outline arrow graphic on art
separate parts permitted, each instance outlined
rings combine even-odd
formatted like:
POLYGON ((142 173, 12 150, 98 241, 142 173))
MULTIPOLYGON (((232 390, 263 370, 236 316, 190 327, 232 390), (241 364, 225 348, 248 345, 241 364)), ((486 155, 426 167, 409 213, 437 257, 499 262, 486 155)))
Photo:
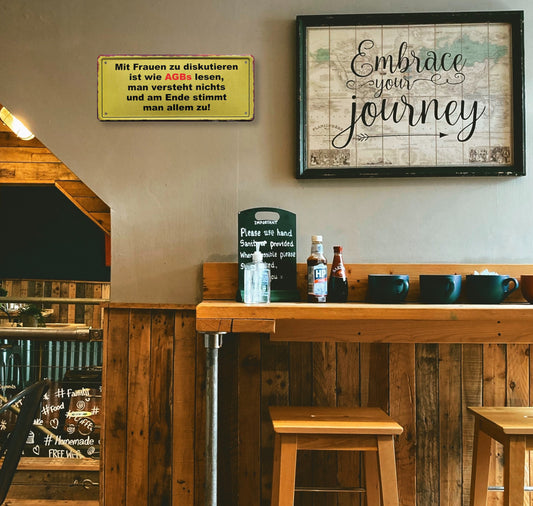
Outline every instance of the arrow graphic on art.
POLYGON ((447 134, 441 132, 437 134, 392 134, 374 135, 370 135, 363 133, 357 134, 356 138, 359 142, 363 142, 371 138, 397 137, 422 137, 426 136, 431 137, 437 137, 441 138, 447 136, 447 134))

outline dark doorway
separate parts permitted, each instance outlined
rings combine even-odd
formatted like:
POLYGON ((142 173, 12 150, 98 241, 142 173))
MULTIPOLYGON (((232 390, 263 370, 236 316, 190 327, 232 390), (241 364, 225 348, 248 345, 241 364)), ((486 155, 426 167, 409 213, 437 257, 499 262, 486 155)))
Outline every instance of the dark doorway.
POLYGON ((105 233, 90 219, 86 216, 59 191, 53 186, 20 186, 0 185, 0 278, 48 279, 61 280, 110 281, 110 268, 106 264, 105 233))

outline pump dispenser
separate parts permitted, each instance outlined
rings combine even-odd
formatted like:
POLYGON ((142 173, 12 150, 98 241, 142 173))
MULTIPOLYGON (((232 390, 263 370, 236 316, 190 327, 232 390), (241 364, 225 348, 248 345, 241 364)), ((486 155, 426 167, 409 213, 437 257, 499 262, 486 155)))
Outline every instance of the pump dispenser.
POLYGON ((270 271, 267 264, 263 262, 263 255, 260 249, 260 243, 256 242, 256 250, 252 255, 252 262, 244 265, 244 303, 270 303, 270 271))

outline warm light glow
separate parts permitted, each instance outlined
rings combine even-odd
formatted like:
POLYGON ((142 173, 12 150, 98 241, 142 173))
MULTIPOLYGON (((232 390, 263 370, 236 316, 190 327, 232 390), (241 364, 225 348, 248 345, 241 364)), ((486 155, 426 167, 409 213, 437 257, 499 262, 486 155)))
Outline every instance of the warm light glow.
POLYGON ((3 106, 0 110, 0 117, 1 121, 17 135, 20 139, 25 140, 30 140, 34 138, 34 134, 19 120, 14 116, 3 106))

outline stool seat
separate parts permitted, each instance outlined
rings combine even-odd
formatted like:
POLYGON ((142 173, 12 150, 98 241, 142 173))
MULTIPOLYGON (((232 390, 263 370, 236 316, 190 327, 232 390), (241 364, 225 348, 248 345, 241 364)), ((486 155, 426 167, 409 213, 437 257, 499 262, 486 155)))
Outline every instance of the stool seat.
POLYGON ((377 408, 294 407, 269 407, 275 435, 273 480, 272 491, 272 506, 293 506, 294 500, 297 450, 364 451, 365 473, 365 489, 368 505, 399 506, 393 436, 403 433, 403 428, 382 410, 377 408))
POLYGON ((403 428, 382 410, 378 408, 340 408, 318 407, 269 407, 275 433, 342 434, 374 434, 397 435, 402 433, 403 428))
POLYGON ((470 506, 486 506, 488 486, 491 445, 491 440, 496 440, 504 446, 504 506, 522 506, 524 499, 524 474, 525 452, 533 448, 533 407, 471 407, 467 408, 475 417, 474 441, 470 506))

